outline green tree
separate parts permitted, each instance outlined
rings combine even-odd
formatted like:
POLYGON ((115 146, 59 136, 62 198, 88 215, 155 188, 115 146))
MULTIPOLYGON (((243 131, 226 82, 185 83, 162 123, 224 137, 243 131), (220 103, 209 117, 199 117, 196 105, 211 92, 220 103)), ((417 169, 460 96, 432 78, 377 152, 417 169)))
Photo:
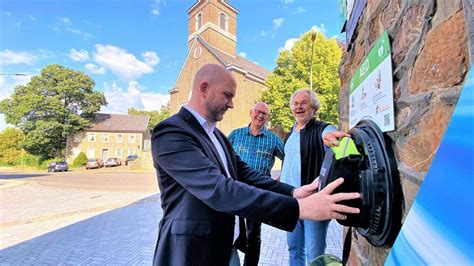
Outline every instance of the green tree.
POLYGON ((19 157, 21 157, 22 153, 21 147, 24 136, 23 132, 21 130, 14 128, 8 128, 0 133, 0 159, 9 164, 13 165, 14 161, 19 157))
POLYGON ((148 111, 140 110, 133 108, 129 108, 128 110, 128 114, 131 115, 139 115, 150 116, 150 119, 148 125, 148 129, 151 130, 160 122, 170 116, 170 109, 169 104, 166 106, 162 106, 160 110, 156 110, 148 111))
POLYGON ((76 158, 75 158, 73 162, 73 166, 83 166, 87 164, 88 159, 85 153, 84 152, 80 152, 76 158))
MULTIPOLYGON (((311 31, 302 35, 299 41, 295 43, 290 52, 286 50, 280 53, 277 59, 277 65, 273 72, 269 76, 266 83, 268 89, 262 92, 261 96, 261 100, 269 104, 272 110, 271 122, 272 126, 278 130, 288 132, 294 122, 291 112, 289 103, 291 95, 297 89, 310 87, 311 50, 312 48, 311 31)), ((340 87, 338 72, 338 68, 342 57, 342 50, 338 43, 334 38, 328 40, 322 33, 318 32, 314 42, 313 65, 313 89, 317 94, 321 104, 320 108, 317 115, 318 119, 338 125, 338 94, 340 87)))
POLYGON ((6 151, 10 149, 16 150, 20 151, 21 149, 22 142, 24 138, 24 135, 22 131, 18 129, 14 128, 7 128, 1 132, 0 133, 0 158, 4 156, 5 152, 6 151))
POLYGON ((95 83, 89 76, 82 72, 73 70, 57 64, 52 64, 42 69, 40 75, 32 78, 30 82, 25 85, 17 86, 10 98, 0 101, 0 113, 4 114, 7 122, 20 128, 26 134, 23 146, 29 153, 47 158, 63 156, 61 150, 65 148, 67 135, 81 130, 89 126, 102 105, 108 104, 102 93, 93 90, 95 83))

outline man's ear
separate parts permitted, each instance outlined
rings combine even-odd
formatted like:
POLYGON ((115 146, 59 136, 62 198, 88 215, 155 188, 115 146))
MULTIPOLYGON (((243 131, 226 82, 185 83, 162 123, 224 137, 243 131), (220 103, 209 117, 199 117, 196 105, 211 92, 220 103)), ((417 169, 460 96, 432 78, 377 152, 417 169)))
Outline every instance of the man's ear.
POLYGON ((209 83, 205 81, 202 81, 199 86, 200 93, 201 93, 204 98, 206 98, 208 94, 209 88, 209 83))

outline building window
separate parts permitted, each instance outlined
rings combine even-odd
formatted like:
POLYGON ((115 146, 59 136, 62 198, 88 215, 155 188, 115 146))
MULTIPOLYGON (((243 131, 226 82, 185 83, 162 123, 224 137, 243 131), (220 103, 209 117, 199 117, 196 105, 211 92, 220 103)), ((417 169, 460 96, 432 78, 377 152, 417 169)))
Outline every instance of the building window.
POLYGON ((105 160, 109 158, 109 149, 105 148, 107 149, 102 149, 102 159, 105 160))
POLYGON ((120 148, 116 148, 115 151, 115 157, 120 158, 122 157, 122 149, 120 148))
POLYGON ((133 148, 129 148, 128 151, 128 155, 135 155, 135 149, 133 148))
POLYGON ((228 31, 228 18, 226 14, 224 13, 220 13, 219 18, 219 25, 222 30, 228 31))
POLYGON ((106 143, 109 142, 109 134, 108 133, 104 133, 102 136, 102 142, 106 143))
POLYGON ((123 134, 119 134, 121 133, 117 134, 116 135, 116 142, 118 143, 122 143, 123 139, 123 134))
POLYGON ((95 133, 88 133, 88 138, 89 142, 95 142, 96 137, 95 133))
POLYGON ((136 141, 136 137, 134 133, 132 134, 133 133, 129 134, 129 143, 135 143, 136 141))
POLYGON ((195 31, 196 31, 200 29, 202 25, 202 13, 200 13, 196 15, 195 22, 195 31))
POLYGON ((87 158, 90 159, 95 158, 95 148, 88 148, 87 151, 87 158))
POLYGON ((82 140, 82 132, 78 132, 74 134, 74 142, 81 142, 82 140))

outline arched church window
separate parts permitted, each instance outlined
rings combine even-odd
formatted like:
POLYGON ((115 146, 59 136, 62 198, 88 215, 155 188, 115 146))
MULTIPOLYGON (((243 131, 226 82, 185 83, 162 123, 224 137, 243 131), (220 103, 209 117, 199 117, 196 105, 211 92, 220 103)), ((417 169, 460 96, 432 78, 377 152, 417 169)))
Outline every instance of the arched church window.
POLYGON ((202 13, 198 13, 200 14, 197 14, 195 20, 196 20, 195 23, 195 29, 196 31, 200 29, 202 25, 202 13))
POLYGON ((228 29, 228 18, 226 14, 224 13, 220 13, 219 18, 219 25, 221 29, 227 31, 228 29))

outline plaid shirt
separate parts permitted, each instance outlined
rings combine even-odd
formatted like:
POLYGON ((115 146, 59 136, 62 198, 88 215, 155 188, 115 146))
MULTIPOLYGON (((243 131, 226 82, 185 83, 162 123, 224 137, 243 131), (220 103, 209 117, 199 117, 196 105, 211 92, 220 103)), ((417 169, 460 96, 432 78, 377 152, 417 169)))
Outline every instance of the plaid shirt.
POLYGON ((272 132, 264 128, 255 137, 250 131, 250 126, 245 127, 236 129, 230 133, 228 139, 233 146, 236 152, 240 157, 244 161, 251 167, 266 175, 270 175, 270 173, 275 161, 275 156, 283 160, 284 154, 283 142, 272 132))

